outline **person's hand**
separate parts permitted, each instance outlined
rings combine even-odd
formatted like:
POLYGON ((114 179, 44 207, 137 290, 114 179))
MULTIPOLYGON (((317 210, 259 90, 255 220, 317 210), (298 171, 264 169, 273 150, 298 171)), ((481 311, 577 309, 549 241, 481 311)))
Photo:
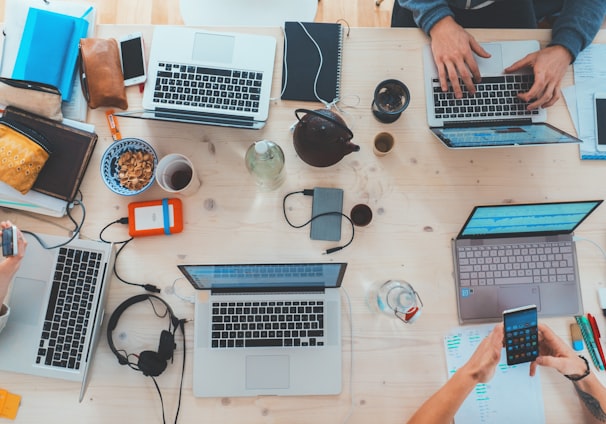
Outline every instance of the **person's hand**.
POLYGON ((500 360, 503 344, 504 329, 502 324, 497 324, 490 334, 480 343, 471 357, 462 368, 471 375, 474 380, 478 382, 486 382, 490 380, 494 374, 496 367, 500 360))
POLYGON ((582 375, 586 369, 585 363, 572 348, 553 332, 550 328, 543 324, 538 323, 539 336, 538 340, 539 344, 539 355, 535 361, 530 363, 530 376, 535 376, 537 366, 545 366, 553 368, 564 375, 582 375))
MULTIPOLYGON (((5 260, 10 262, 8 263, 15 262, 18 264, 23 257, 25 253, 27 242, 24 237, 20 230, 17 227, 17 235, 18 251, 17 255, 7 257, 5 260)), ((2 230, 9 228, 13 225, 10 221, 2 221, 0 224, 0 230, 2 230)), ((2 232, 0 231, 0 236, 2 232)))
POLYGON ((572 56, 568 50, 562 46, 554 45, 532 53, 526 56, 505 69, 505 72, 510 73, 516 72, 526 67, 532 68, 534 75, 534 83, 528 92, 519 94, 518 97, 525 102, 529 103, 528 110, 533 109, 552 106, 561 97, 560 90, 561 82, 572 60, 572 56))
POLYGON ((466 30, 456 23, 452 17, 447 16, 434 25, 430 31, 432 53, 437 68, 442 91, 448 91, 448 81, 450 81, 455 97, 462 98, 462 90, 459 83, 459 76, 471 94, 475 94, 474 82, 480 82, 481 78, 478 65, 472 53, 487 59, 490 55, 466 30))

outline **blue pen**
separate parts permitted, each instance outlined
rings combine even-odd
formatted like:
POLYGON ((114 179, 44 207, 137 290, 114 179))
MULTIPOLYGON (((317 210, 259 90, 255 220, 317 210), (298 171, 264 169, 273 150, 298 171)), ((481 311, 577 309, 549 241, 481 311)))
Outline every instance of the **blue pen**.
POLYGON ((81 18, 85 18, 93 9, 93 6, 90 6, 84 13, 81 17, 81 18))

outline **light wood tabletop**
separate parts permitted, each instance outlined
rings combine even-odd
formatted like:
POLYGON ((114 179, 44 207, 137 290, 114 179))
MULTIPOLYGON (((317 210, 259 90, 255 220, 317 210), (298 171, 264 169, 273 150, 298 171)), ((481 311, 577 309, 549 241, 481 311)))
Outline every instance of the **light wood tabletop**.
MULTIPOLYGON (((421 49, 429 40, 417 29, 352 28, 344 40, 340 114, 352 130, 360 151, 345 156, 338 164, 325 168, 310 167, 295 154, 291 132, 296 108, 321 109, 321 104, 279 100, 282 65, 282 31, 278 29, 245 29, 275 36, 278 40, 269 122, 259 131, 119 118, 122 136, 140 138, 152 144, 160 156, 182 152, 192 160, 203 183, 197 194, 184 198, 184 232, 174 235, 137 238, 126 247, 117 260, 118 273, 128 281, 157 284, 179 318, 194 318, 193 291, 176 267, 182 263, 309 262, 336 261, 349 263, 343 285, 343 391, 336 396, 220 398, 195 398, 192 393, 192 353, 194 322, 186 323, 187 351, 183 396, 179 418, 182 423, 402 423, 448 378, 443 337, 458 325, 450 244, 474 205, 596 199, 604 196, 604 164, 599 161, 581 161, 577 145, 450 151, 431 135, 426 122, 421 49), (321 253, 336 243, 310 240, 308 228, 289 228, 282 215, 282 199, 286 193, 314 187, 338 187, 344 190, 344 213, 360 202, 369 205, 374 215, 369 226, 356 228, 354 243, 343 250, 328 256, 321 253), (410 325, 372 311, 367 300, 370 287, 390 279, 402 279, 411 283, 423 300, 423 311, 416 322, 410 325), (245 150, 254 142, 265 138, 278 143, 285 152, 287 179, 277 191, 259 192, 244 165, 245 150), (395 123, 383 125, 372 116, 370 105, 376 84, 391 77, 407 83, 411 94, 411 105, 395 123), (373 155, 372 142, 377 133, 387 131, 395 137, 395 149, 383 158, 373 155)), ((151 379, 117 363, 103 334, 94 357, 84 401, 78 404, 79 384, 0 371, 0 386, 23 397, 16 423, 112 422, 162 422, 159 396, 151 379)), ((89 111, 89 119, 100 137, 81 188, 87 213, 81 236, 97 240, 103 226, 126 215, 131 201, 154 200, 167 196, 157 185, 135 197, 119 197, 104 186, 99 171, 100 158, 112 140, 103 109, 89 111)), ((133 353, 156 348, 165 322, 153 316, 148 306, 140 305, 124 314, 114 334, 117 344, 133 353)), ((581 410, 571 383, 551 369, 540 371, 546 419, 549 423, 580 422, 581 410)), ((589 242, 578 242, 584 309, 598 317, 599 326, 606 325, 598 305, 597 289, 604 286, 606 263, 601 251, 589 242)), ((157 380, 162 393, 167 421, 175 420, 183 349, 178 335, 175 359, 157 380)), ((66 234, 69 220, 37 217, 17 211, 3 210, 3 216, 22 228, 43 233, 66 234)), ((550 33, 545 30, 471 30, 482 41, 531 38, 547 42, 550 33)), ((603 205, 580 226, 576 235, 604 245, 606 209, 603 205)), ((152 42, 152 26, 99 25, 97 37, 115 37, 138 30, 143 32, 148 49, 152 42)), ((143 292, 112 278, 106 314, 128 297, 143 292)), ((574 135, 574 128, 563 99, 547 111, 549 122, 574 135)), ((311 198, 294 196, 288 207, 293 221, 302 222, 310 217, 311 198)), ((570 342, 569 327, 573 317, 544 319, 565 340, 570 342)), ((129 107, 136 110, 143 96, 136 87, 128 87, 129 107)), ((104 237, 120 241, 128 236, 125 226, 112 227, 104 237)), ((572 84, 572 67, 564 80, 564 86, 572 84)), ((349 235, 350 228, 344 224, 342 243, 349 235)), ((603 30, 595 41, 606 42, 603 30)), ((605 383, 604 372, 596 372, 605 383)))

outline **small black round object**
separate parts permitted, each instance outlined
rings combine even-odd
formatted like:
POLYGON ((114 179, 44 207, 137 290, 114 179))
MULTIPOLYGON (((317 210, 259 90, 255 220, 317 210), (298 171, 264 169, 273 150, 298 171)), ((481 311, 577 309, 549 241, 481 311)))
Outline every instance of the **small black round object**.
POLYGON ((368 225, 372 220, 372 216, 373 216, 371 208, 365 204, 356 204, 352 209, 350 213, 350 217, 354 225, 362 227, 368 225))

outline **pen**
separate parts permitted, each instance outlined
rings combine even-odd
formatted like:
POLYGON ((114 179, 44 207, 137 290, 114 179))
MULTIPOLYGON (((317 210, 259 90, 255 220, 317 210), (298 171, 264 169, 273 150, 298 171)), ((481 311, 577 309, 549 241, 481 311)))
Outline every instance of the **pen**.
POLYGON ((122 138, 121 135, 118 125, 116 117, 113 115, 114 111, 115 110, 111 109, 106 111, 106 116, 107 120, 113 140, 116 141, 120 140, 122 138))
POLYGON ((581 329, 583 333, 587 339, 586 342, 587 348, 596 366, 600 370, 604 370, 604 365, 602 361, 598 351, 597 346, 593 337, 593 333, 588 319, 584 316, 579 316, 581 329))
POLYGON ((595 317, 588 313, 587 316, 592 329, 593 337, 595 341, 602 363, 606 365, 606 361, 600 339, 601 336, 600 333, 595 317))

